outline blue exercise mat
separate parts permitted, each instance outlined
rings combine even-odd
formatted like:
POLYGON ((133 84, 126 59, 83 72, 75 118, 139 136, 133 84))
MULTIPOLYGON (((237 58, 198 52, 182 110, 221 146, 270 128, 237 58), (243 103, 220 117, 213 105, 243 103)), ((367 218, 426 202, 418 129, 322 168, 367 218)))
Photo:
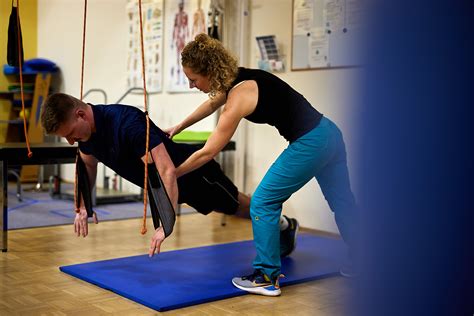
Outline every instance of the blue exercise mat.
MULTIPOLYGON (((246 294, 232 285, 231 279, 236 276, 247 275, 253 273, 251 264, 255 254, 253 241, 243 241, 225 244, 165 252, 150 258, 146 255, 128 257, 60 267, 60 270, 73 276, 112 291, 127 298, 158 311, 165 311, 246 294)), ((281 279, 281 286, 299 283, 322 278, 333 275, 338 272, 345 253, 345 244, 340 240, 318 237, 307 234, 299 234, 297 247, 292 256, 282 259, 282 272, 286 277, 281 279)))

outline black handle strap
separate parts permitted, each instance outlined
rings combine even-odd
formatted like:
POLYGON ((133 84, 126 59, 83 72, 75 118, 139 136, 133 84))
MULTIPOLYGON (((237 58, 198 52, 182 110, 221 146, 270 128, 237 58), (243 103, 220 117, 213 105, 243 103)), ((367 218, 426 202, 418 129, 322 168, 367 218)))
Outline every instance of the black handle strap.
POLYGON ((84 203, 88 216, 88 217, 92 217, 94 212, 92 208, 92 198, 91 194, 92 194, 88 175, 86 167, 78 152, 77 165, 78 181, 76 181, 77 188, 76 189, 78 193, 77 199, 76 201, 77 205, 76 206, 78 210, 80 208, 81 196, 83 199, 84 203))
POLYGON ((159 227, 161 222, 166 238, 172 233, 176 218, 175 211, 158 171, 153 163, 148 165, 148 193, 151 212, 155 229, 159 227))

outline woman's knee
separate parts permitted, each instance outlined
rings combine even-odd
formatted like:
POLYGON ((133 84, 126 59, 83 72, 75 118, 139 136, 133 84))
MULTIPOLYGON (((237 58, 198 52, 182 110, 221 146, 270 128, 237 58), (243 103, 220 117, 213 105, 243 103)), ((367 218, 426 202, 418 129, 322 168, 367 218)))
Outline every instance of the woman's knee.
POLYGON ((250 215, 252 216, 256 216, 260 215, 262 209, 263 210, 264 209, 265 201, 264 197, 259 194, 256 192, 252 197, 250 201, 250 215))
POLYGON ((251 199, 250 214, 252 221, 257 221, 268 224, 272 224, 278 223, 281 213, 282 207, 282 203, 278 200, 273 201, 264 196, 260 196, 254 194, 251 199))

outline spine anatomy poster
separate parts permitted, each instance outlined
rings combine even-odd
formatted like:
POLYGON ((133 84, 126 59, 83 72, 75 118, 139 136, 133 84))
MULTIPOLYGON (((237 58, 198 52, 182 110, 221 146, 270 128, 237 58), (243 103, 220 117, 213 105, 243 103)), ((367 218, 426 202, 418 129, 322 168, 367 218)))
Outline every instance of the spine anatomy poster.
MULTIPOLYGON (((143 34, 146 70, 145 74, 148 93, 162 92, 162 82, 163 78, 162 67, 163 41, 163 0, 142 0, 142 16, 143 34)), ((138 0, 128 0, 126 8, 127 12, 129 39, 128 43, 127 78, 127 88, 143 88, 141 47, 140 38, 140 32, 139 9, 138 0)))

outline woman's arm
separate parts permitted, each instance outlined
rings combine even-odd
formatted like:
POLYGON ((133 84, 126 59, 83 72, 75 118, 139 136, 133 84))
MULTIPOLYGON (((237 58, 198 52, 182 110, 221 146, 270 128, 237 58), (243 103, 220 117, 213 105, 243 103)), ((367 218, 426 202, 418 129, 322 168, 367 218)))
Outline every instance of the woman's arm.
POLYGON ((258 98, 258 89, 255 81, 248 81, 235 88, 229 94, 226 104, 215 129, 210 135, 203 148, 195 152, 184 162, 176 169, 176 175, 179 177, 200 167, 215 157, 226 145, 230 140, 238 126, 241 119, 253 112, 256 106, 258 98))
POLYGON ((219 93, 213 98, 208 99, 204 102, 193 112, 180 123, 174 127, 164 130, 169 136, 171 138, 188 127, 203 119, 216 111, 220 107, 225 103, 226 97, 225 93, 219 93))

